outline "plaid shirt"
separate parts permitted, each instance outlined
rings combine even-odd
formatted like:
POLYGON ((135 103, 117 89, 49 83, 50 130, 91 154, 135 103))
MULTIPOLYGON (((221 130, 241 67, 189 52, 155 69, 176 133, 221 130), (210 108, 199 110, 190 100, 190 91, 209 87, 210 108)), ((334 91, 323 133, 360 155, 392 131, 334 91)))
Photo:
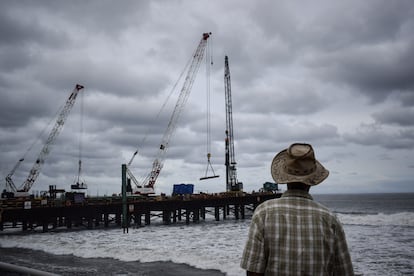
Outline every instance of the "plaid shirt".
POLYGON ((257 207, 253 215, 248 238, 241 261, 241 267, 249 271, 269 275, 354 275, 353 268, 342 226, 338 219, 325 207, 315 202, 309 193, 299 190, 288 190, 278 199, 268 200, 257 207))

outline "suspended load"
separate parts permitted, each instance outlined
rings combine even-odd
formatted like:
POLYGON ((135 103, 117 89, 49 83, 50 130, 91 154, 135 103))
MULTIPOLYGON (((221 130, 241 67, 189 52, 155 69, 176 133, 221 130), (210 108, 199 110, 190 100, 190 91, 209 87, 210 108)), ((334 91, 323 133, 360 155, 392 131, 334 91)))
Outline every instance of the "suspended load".
POLYGON ((200 180, 204 180, 208 179, 217 178, 220 176, 218 175, 216 175, 213 168, 210 160, 211 156, 211 153, 207 153, 207 167, 205 172, 205 176, 200 178, 200 180), (212 173, 212 175, 208 176, 208 173, 210 169, 212 173))
POLYGON ((209 64, 213 65, 212 60, 210 56, 210 62, 207 61, 208 55, 206 55, 206 107, 207 113, 206 111, 207 122, 206 126, 207 126, 206 130, 207 138, 206 145, 207 143, 207 166, 205 172, 205 176, 200 178, 200 180, 203 180, 215 178, 219 177, 219 175, 216 175, 213 168, 211 161, 211 113, 210 80, 210 69, 209 64), (208 173, 211 171, 211 174, 208 173))

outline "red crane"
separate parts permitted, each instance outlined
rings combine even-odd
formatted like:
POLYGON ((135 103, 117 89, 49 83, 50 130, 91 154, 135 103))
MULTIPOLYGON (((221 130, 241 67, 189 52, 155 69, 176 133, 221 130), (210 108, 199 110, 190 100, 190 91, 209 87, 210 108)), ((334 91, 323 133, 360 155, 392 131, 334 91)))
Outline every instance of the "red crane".
POLYGON ((130 180, 132 180, 136 186, 136 189, 133 189, 134 193, 145 194, 149 194, 154 193, 154 186, 159 175, 163 167, 166 153, 169 147, 169 142, 176 129, 178 120, 181 113, 182 112, 187 101, 193 85, 197 73, 204 56, 208 38, 210 37, 211 33, 203 33, 202 37, 196 49, 186 75, 183 86, 180 93, 176 104, 166 130, 163 136, 155 159, 153 162, 151 171, 144 180, 143 183, 139 183, 132 173, 129 168, 138 151, 136 151, 126 167, 126 172, 130 180))

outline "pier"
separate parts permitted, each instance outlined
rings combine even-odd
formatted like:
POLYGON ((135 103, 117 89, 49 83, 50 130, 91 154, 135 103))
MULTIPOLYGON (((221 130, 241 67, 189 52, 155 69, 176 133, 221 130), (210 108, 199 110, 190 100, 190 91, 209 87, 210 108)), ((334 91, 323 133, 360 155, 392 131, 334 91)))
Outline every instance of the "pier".
POLYGON ((114 227, 122 227, 126 229, 130 227, 142 227, 146 225, 150 225, 152 221, 166 225, 178 223, 196 223, 210 217, 216 221, 230 219, 245 219, 247 211, 250 215, 259 204, 267 200, 280 197, 278 193, 250 193, 238 192, 234 193, 206 194, 196 194, 181 196, 159 196, 155 197, 129 196, 123 201, 121 196, 107 197, 90 197, 78 201, 74 200, 42 199, 1 199, 0 204, 0 231, 10 228, 19 228, 23 231, 35 230, 39 228, 44 232, 56 229, 77 229, 75 230, 114 227))

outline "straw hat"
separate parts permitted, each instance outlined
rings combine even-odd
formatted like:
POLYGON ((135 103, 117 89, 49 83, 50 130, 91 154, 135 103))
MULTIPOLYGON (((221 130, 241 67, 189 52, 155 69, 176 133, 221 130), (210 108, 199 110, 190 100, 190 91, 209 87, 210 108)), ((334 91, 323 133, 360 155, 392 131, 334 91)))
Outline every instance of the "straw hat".
POLYGON ((300 182, 312 186, 319 184, 328 177, 329 171, 322 166, 319 161, 316 160, 312 146, 309 144, 294 143, 288 148, 278 153, 274 158, 271 165, 271 174, 276 183, 283 184, 295 182, 300 182))

